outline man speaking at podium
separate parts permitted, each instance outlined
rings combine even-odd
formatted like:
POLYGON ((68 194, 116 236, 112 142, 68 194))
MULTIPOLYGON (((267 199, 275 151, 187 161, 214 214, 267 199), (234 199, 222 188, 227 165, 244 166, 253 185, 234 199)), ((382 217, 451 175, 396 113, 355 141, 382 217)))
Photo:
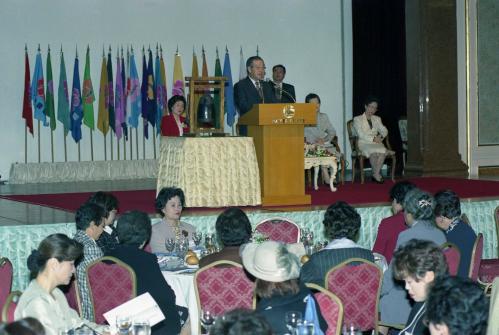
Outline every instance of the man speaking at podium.
POLYGON ((272 69, 272 82, 275 93, 276 100, 280 103, 295 103, 296 101, 295 90, 293 85, 283 82, 286 74, 286 68, 281 64, 277 64, 272 69))
POLYGON ((235 84, 234 89, 234 97, 235 103, 239 111, 240 117, 246 113, 252 108, 254 104, 267 103, 275 103, 277 102, 273 92, 273 89, 270 83, 264 81, 265 73, 265 64, 262 58, 258 56, 252 56, 246 60, 246 67, 248 76, 235 84))

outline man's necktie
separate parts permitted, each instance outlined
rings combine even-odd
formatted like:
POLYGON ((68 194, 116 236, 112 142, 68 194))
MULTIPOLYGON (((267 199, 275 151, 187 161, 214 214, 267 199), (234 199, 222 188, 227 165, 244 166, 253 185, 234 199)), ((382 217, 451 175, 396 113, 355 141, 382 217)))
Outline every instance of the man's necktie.
POLYGON ((261 100, 263 101, 263 91, 261 86, 260 81, 255 81, 255 86, 257 90, 261 100))

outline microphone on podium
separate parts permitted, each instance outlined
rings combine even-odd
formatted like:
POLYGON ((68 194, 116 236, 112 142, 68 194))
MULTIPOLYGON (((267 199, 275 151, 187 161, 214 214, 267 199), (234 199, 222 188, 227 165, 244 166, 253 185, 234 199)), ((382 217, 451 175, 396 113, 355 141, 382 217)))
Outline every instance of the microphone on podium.
POLYGON ((265 81, 272 85, 274 89, 278 89, 287 96, 292 99, 293 103, 296 103, 296 100, 290 93, 283 89, 273 82, 270 78, 266 78, 265 81))

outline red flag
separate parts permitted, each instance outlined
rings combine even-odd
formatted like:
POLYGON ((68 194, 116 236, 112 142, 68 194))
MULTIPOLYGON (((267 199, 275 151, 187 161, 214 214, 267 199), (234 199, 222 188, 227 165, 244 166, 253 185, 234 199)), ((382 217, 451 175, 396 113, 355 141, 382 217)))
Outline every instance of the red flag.
POLYGON ((22 118, 25 118, 26 127, 28 127, 30 133, 33 135, 33 114, 31 100, 30 68, 29 64, 29 60, 27 50, 25 50, 25 75, 24 92, 23 105, 22 118))

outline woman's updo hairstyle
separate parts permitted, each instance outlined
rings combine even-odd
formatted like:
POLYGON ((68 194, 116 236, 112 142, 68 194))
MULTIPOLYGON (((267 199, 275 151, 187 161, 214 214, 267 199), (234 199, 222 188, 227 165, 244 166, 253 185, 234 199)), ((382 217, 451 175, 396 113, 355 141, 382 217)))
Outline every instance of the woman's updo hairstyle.
POLYGON ((27 260, 27 266, 30 271, 30 278, 33 279, 41 272, 45 269, 46 264, 49 259, 54 258, 60 262, 65 261, 74 261, 81 257, 83 253, 83 246, 78 242, 63 234, 54 234, 50 235, 40 242, 38 249, 32 251, 27 260))
POLYGON ((432 220, 434 216, 433 212, 435 205, 434 198, 430 194, 419 189, 416 188, 409 191, 405 196, 403 205, 405 212, 409 213, 413 216, 414 220, 421 220, 428 221, 432 220))

